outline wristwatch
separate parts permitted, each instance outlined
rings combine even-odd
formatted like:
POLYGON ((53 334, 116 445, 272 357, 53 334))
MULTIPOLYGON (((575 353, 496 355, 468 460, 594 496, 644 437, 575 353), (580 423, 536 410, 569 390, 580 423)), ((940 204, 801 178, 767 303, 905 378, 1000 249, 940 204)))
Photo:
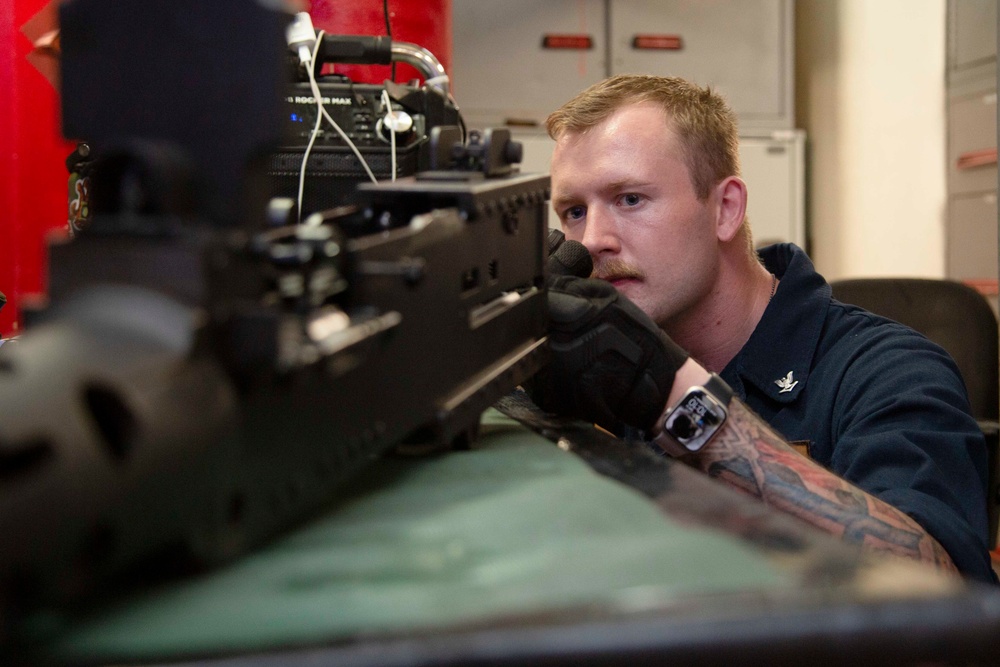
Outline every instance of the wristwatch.
POLYGON ((660 430, 652 442, 670 456, 681 457, 701 450, 721 428, 728 415, 728 406, 733 394, 732 389, 717 375, 713 373, 704 385, 690 388, 676 406, 667 409, 657 421, 657 426, 660 430))

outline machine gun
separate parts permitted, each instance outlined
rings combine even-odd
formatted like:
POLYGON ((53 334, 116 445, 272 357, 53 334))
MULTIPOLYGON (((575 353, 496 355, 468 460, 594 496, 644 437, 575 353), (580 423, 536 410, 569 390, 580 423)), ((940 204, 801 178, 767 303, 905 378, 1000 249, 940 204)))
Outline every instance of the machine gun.
MULTIPOLYGON (((544 258, 548 177, 518 174, 510 165, 518 150, 504 129, 488 131, 462 143, 459 128, 442 127, 430 137, 433 170, 403 180, 360 186, 356 207, 325 211, 298 225, 286 199, 254 211, 260 196, 236 198, 251 182, 259 142, 242 137, 219 156, 197 143, 212 124, 194 130, 171 117, 190 118, 189 103, 204 104, 201 95, 167 102, 141 126, 98 113, 122 95, 96 86, 85 100, 64 93, 64 122, 70 136, 90 136, 107 149, 94 164, 95 191, 103 205, 80 235, 50 247, 49 304, 27 317, 26 333, 0 353, 0 478, 0 534, 0 642, 17 635, 19 623, 32 610, 73 603, 131 581, 225 561, 326 507, 365 464, 410 437, 450 444, 473 438, 481 411, 533 373, 546 360, 544 258), (246 167, 240 179, 217 166, 246 167)), ((86 70, 110 48, 121 49, 121 68, 168 43, 172 71, 182 71, 204 43, 198 28, 216 12, 241 14, 240 31, 267 45, 280 38, 286 17, 249 1, 151 0, 124 19, 115 0, 74 0, 62 6, 63 76, 69 90, 81 90, 96 77, 140 86, 129 94, 144 98, 143 77, 86 70), (171 39, 149 41, 141 35, 164 26, 163 16, 177 12, 193 23, 171 39)), ((283 70, 281 46, 239 53, 229 64, 276 83, 283 70)), ((281 93, 254 101, 264 119, 281 117, 281 93)), ((247 124, 251 137, 267 137, 268 129, 247 124)))

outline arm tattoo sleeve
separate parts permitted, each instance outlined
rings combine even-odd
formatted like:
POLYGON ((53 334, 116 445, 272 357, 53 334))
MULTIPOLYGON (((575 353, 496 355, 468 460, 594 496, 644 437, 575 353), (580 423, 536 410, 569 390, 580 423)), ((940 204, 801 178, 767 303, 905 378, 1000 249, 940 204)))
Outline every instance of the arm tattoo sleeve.
POLYGON ((798 453, 738 399, 733 398, 728 420, 715 439, 689 462, 708 474, 828 532, 871 549, 927 562, 946 570, 955 570, 954 564, 939 543, 909 516, 858 488, 798 453))

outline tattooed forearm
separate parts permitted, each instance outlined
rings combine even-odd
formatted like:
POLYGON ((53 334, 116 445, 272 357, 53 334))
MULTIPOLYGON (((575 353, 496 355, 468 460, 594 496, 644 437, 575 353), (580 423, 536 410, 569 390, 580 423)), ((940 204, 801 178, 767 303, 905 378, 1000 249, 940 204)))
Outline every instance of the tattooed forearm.
POLYGON ((734 398, 726 425, 712 442, 691 463, 711 475, 831 533, 870 548, 932 563, 943 569, 954 570, 954 564, 939 543, 910 517, 888 504, 866 493, 798 453, 743 404, 734 398))

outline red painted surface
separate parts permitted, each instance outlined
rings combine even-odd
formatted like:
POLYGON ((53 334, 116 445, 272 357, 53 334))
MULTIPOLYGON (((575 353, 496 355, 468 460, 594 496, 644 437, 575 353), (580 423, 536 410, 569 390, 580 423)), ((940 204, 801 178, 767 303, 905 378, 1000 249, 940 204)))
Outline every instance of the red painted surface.
MULTIPOLYGON (((45 290, 45 238, 49 232, 66 229, 68 176, 64 161, 75 145, 62 139, 60 131, 57 63, 54 57, 37 50, 34 43, 56 27, 58 0, 0 0, 0 172, 0 289, 8 298, 8 304, 0 312, 0 334, 6 336, 18 331, 18 307, 28 296, 45 290)), ((388 0, 393 40, 411 42, 430 50, 450 73, 451 55, 451 0, 388 0)), ((363 2, 336 0, 313 0, 308 7, 317 28, 336 34, 386 35, 382 1, 370 0, 363 2)), ((390 77, 390 66, 343 66, 336 68, 356 81, 378 83, 390 77)), ((398 65, 396 80, 404 82, 420 76, 418 71, 406 65, 398 65)))
MULTIPOLYGON (((393 40, 413 43, 430 51, 441 63, 447 72, 451 73, 452 39, 451 0, 388 0, 390 26, 393 40)), ((387 35, 382 1, 374 0, 344 2, 340 0, 312 0, 309 10, 315 27, 333 34, 356 35, 387 35)), ((339 65, 333 71, 344 74, 354 81, 362 83, 380 83, 391 76, 391 66, 373 66, 339 65)), ((424 78, 416 69, 404 64, 397 64, 396 82, 406 82, 415 78, 424 78)))
POLYGON ((33 42, 55 27, 57 0, 9 0, 0 4, 0 92, 0 178, 0 289, 8 298, 8 304, 0 312, 0 333, 6 336, 16 332, 18 325, 17 310, 26 295, 38 293, 44 289, 45 263, 45 236, 51 229, 65 230, 67 217, 67 173, 64 160, 75 146, 63 140, 59 128, 59 107, 55 59, 36 50, 33 42))

